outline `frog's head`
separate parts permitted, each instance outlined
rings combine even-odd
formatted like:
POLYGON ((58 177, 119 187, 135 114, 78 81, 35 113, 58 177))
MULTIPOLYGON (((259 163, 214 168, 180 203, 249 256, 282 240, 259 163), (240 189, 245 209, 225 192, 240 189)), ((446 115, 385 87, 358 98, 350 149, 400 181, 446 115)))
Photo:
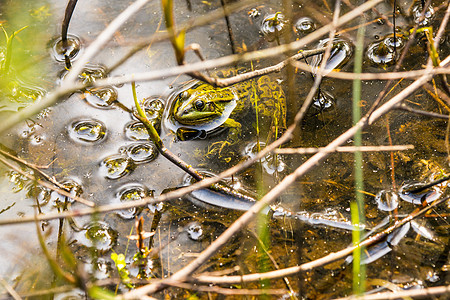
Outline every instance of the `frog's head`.
POLYGON ((184 125, 200 125, 215 119, 221 117, 228 103, 234 99, 234 96, 227 89, 216 89, 208 84, 197 84, 179 93, 174 100, 173 112, 173 116, 175 120, 184 125))

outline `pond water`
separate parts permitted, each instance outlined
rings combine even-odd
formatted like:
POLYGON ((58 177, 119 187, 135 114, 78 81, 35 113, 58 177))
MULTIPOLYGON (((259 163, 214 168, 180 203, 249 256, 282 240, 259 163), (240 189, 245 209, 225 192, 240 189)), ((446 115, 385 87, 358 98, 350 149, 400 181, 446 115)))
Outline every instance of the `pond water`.
MULTIPOLYGON (((253 204, 203 189, 180 199, 106 213, 51 221, 0 226, 0 276, 19 293, 25 294, 66 285, 50 269, 35 231, 40 231, 53 258, 70 249, 88 281, 115 279, 102 282, 113 292, 120 277, 111 253, 124 254, 129 277, 134 280, 169 277, 194 259, 253 204), (139 248, 130 236, 136 234, 135 219, 143 216, 145 231, 155 233, 144 242, 152 252, 143 263, 134 258, 139 248)), ((192 183, 183 170, 159 154, 144 127, 132 114, 135 108, 130 84, 89 89, 71 94, 39 114, 18 124, 1 135, 1 150, 39 167, 45 173, 67 187, 70 192, 98 205, 119 204, 161 194, 192 183)), ((276 206, 266 210, 268 217, 253 223, 234 236, 199 272, 219 271, 237 275, 274 270, 302 264, 348 247, 352 242, 350 204, 355 198, 353 153, 335 153, 288 188, 277 200, 276 206)), ((255 156, 256 152, 286 130, 312 87, 316 70, 322 59, 321 55, 305 60, 311 65, 312 73, 294 69, 286 69, 228 90, 234 98, 248 100, 239 110, 232 108, 226 125, 199 126, 177 118, 180 131, 164 124, 173 114, 171 101, 192 86, 187 75, 136 83, 137 95, 168 149, 176 156, 209 176, 255 156), (263 84, 283 101, 285 106, 263 101, 265 96, 257 90, 263 84), (264 109, 251 109, 256 97, 264 109)), ((365 220, 363 234, 379 232, 421 206, 424 201, 429 203, 446 195, 447 181, 418 193, 410 192, 416 187, 448 175, 447 120, 396 110, 388 114, 362 132, 363 145, 414 145, 414 150, 363 153, 365 220)), ((368 249, 361 260, 367 269, 366 289, 371 292, 395 289, 416 289, 449 284, 448 202, 403 226, 383 241, 368 249)), ((299 1, 286 9, 281 1, 260 1, 244 7, 227 17, 188 31, 185 44, 198 43, 206 60, 246 51, 261 50, 298 39, 332 21, 331 1, 299 1)), ((18 33, 14 45, 12 68, 22 77, 19 86, 24 92, 15 97, 7 95, 1 99, 0 118, 5 119, 59 85, 67 73, 64 60, 58 52, 60 28, 64 17, 65 1, 5 1, 0 2, 5 9, 0 16, 0 22, 9 34, 25 26, 30 26, 18 33)), ((78 80, 82 83, 104 78, 151 71, 177 66, 171 42, 151 43, 117 68, 109 69, 138 43, 165 28, 160 1, 150 1, 120 29, 100 52, 91 59, 78 80)), ((286 147, 323 147, 352 126, 352 81, 326 77, 305 118, 286 147)), ((17 171, 0 163, 0 221, 30 216, 86 208, 84 204, 71 200, 25 176, 34 173, 2 154, 5 160, 17 166, 17 171)), ((397 34, 394 42, 391 28, 377 13, 385 15, 392 21, 392 5, 385 2, 366 14, 367 22, 364 45, 363 72, 381 73, 392 70, 417 17, 420 1, 397 0, 397 34)), ((309 272, 278 280, 232 285, 236 288, 269 288, 286 290, 280 298, 289 298, 288 289, 294 290, 294 297, 308 299, 333 298, 352 294, 352 256, 309 272)), ((267 156, 251 167, 222 181, 258 199, 310 157, 304 154, 279 154, 267 156)), ((70 38, 80 45, 71 58, 74 64, 107 25, 129 5, 128 1, 94 1, 77 3, 69 28, 70 38)), ((333 41, 334 47, 326 68, 353 72, 357 20, 353 20, 333 41)), ((222 1, 181 1, 174 1, 174 15, 178 25, 221 9, 222 1)), ((406 99, 409 107, 448 115, 448 104, 439 99, 431 83, 406 99)), ((420 69, 427 61, 426 38, 419 34, 408 51, 402 70, 420 69)), ((384 87, 386 80, 362 81, 361 110, 366 112, 384 87)), ((211 75, 226 76, 232 71, 260 69, 285 59, 278 57, 211 71, 211 75)), ((446 8, 436 0, 422 24, 437 30, 446 8)), ((165 291, 165 296, 174 298, 209 297, 207 293, 172 288, 165 291)), ((70 288, 63 293, 55 293, 58 299, 84 299, 82 290, 70 288)), ((439 54, 442 60, 450 53, 448 33, 444 35, 439 54)), ((413 81, 404 78, 391 92, 394 96, 413 81)), ((329 39, 325 36, 303 49, 322 47, 329 39)), ((118 293, 126 293, 131 286, 121 282, 117 288, 118 293)), ((199 59, 190 51, 185 61, 195 63, 199 59)), ((70 270, 68 263, 58 258, 64 269, 70 270)), ((351 11, 348 6, 342 5, 342 14, 351 11)), ((4 290, 0 297, 9 298, 4 290)), ((2 84, 1 89, 14 90, 2 84)), ((4 56, 7 48, 0 48, 4 56)))

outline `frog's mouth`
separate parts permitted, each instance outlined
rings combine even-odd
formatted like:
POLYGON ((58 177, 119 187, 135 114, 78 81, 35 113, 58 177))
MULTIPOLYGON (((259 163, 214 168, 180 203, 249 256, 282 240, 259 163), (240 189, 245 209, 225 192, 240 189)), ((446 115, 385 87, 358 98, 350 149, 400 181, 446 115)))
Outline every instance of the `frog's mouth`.
POLYGON ((180 124, 191 125, 197 125, 202 124, 211 120, 221 115, 216 112, 205 111, 203 112, 194 111, 191 109, 180 109, 175 112, 174 117, 180 124))

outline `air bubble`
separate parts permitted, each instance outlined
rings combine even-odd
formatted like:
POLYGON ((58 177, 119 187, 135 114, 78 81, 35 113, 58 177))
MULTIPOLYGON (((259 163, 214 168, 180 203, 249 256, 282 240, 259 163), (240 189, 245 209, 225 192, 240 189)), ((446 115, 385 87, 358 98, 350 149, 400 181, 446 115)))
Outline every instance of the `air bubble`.
POLYGON ((68 35, 66 44, 65 46, 61 38, 59 38, 55 41, 53 46, 52 49, 52 53, 55 60, 59 62, 65 62, 65 57, 67 56, 71 61, 75 59, 78 55, 80 53, 81 47, 81 43, 80 39, 76 36, 72 35, 68 35))
POLYGON ((150 143, 136 143, 138 144, 133 144, 129 146, 126 150, 126 154, 136 163, 142 163, 149 162, 153 160, 157 157, 158 153, 158 152, 155 145, 150 143))
MULTIPOLYGON (((336 38, 333 40, 333 44, 330 55, 326 63, 323 73, 324 76, 333 70, 340 70, 350 59, 353 53, 353 45, 348 41, 344 40, 340 38, 336 38)), ((319 54, 312 59, 311 65, 315 73, 323 61, 323 54, 319 54)), ((320 48, 325 47, 329 40, 328 38, 323 40, 315 47, 320 48)))
POLYGON ((89 89, 83 94, 83 98, 91 105, 97 108, 107 109, 112 107, 110 106, 116 101, 118 96, 117 92, 114 88, 110 87, 106 87, 102 88, 89 89))
POLYGON ((200 224, 196 223, 191 223, 193 224, 190 224, 186 230, 186 231, 190 239, 197 241, 200 240, 203 236, 203 230, 200 224))
POLYGON ((295 24, 294 27, 295 30, 298 36, 304 36, 312 32, 316 29, 316 25, 312 19, 308 17, 303 17, 299 19, 298 19, 295 24))
MULTIPOLYGON (((266 172, 271 175, 277 172, 283 172, 286 168, 286 164, 282 160, 280 155, 268 154, 266 156, 260 159, 260 162, 266 172)), ((252 142, 245 147, 243 155, 247 157, 252 158, 256 156, 259 150, 259 149, 263 149, 266 145, 263 141, 259 143, 259 148, 257 142, 252 142)))
POLYGON ((147 130, 144 125, 140 122, 131 122, 126 125, 125 129, 125 133, 126 137, 132 140, 143 141, 148 141, 150 138, 147 130))
POLYGON ((323 90, 321 90, 318 96, 315 97, 313 101, 313 107, 322 111, 326 110, 334 106, 335 102, 335 98, 328 92, 323 90))
MULTIPOLYGON (((116 199, 122 203, 132 201, 138 201, 148 196, 153 196, 154 191, 147 191, 147 188, 145 186, 138 184, 129 184, 122 187, 116 194, 116 199)), ((116 212, 121 218, 126 219, 132 219, 139 214, 143 209, 134 207, 132 208, 120 210, 116 212)))
POLYGON ((106 158, 100 163, 100 173, 105 177, 109 179, 118 179, 126 175, 134 170, 135 166, 132 160, 126 156, 122 155, 113 155, 106 158))
POLYGON ((72 123, 68 128, 69 135, 73 140, 88 143, 93 143, 98 142, 104 139, 106 135, 106 128, 104 124, 99 121, 95 120, 83 120, 77 121, 72 123))
POLYGON ((378 192, 375 198, 378 208, 379 209, 383 211, 391 211, 397 208, 398 206, 398 196, 395 192, 387 190, 383 190, 379 192, 378 192))
POLYGON ((87 225, 80 231, 75 234, 75 237, 81 245, 94 249, 98 251, 105 252, 111 250, 115 244, 117 239, 118 233, 114 230, 108 224, 104 222, 99 221, 97 222, 92 222, 87 225))
POLYGON ((288 24, 288 21, 283 14, 282 14, 278 12, 277 13, 266 16, 262 22, 260 29, 261 34, 266 37, 268 41, 273 41, 276 39, 285 32, 288 24))

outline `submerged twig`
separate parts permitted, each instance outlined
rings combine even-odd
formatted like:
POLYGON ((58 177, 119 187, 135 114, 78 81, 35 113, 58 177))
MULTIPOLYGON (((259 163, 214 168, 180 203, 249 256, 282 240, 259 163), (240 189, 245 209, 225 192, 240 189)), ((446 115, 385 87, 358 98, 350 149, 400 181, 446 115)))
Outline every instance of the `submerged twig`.
POLYGON ((434 118, 447 119, 447 121, 450 117, 449 115, 440 114, 438 113, 425 111, 417 109, 415 109, 411 107, 406 105, 407 104, 402 104, 395 108, 395 109, 410 112, 416 114, 434 118))

